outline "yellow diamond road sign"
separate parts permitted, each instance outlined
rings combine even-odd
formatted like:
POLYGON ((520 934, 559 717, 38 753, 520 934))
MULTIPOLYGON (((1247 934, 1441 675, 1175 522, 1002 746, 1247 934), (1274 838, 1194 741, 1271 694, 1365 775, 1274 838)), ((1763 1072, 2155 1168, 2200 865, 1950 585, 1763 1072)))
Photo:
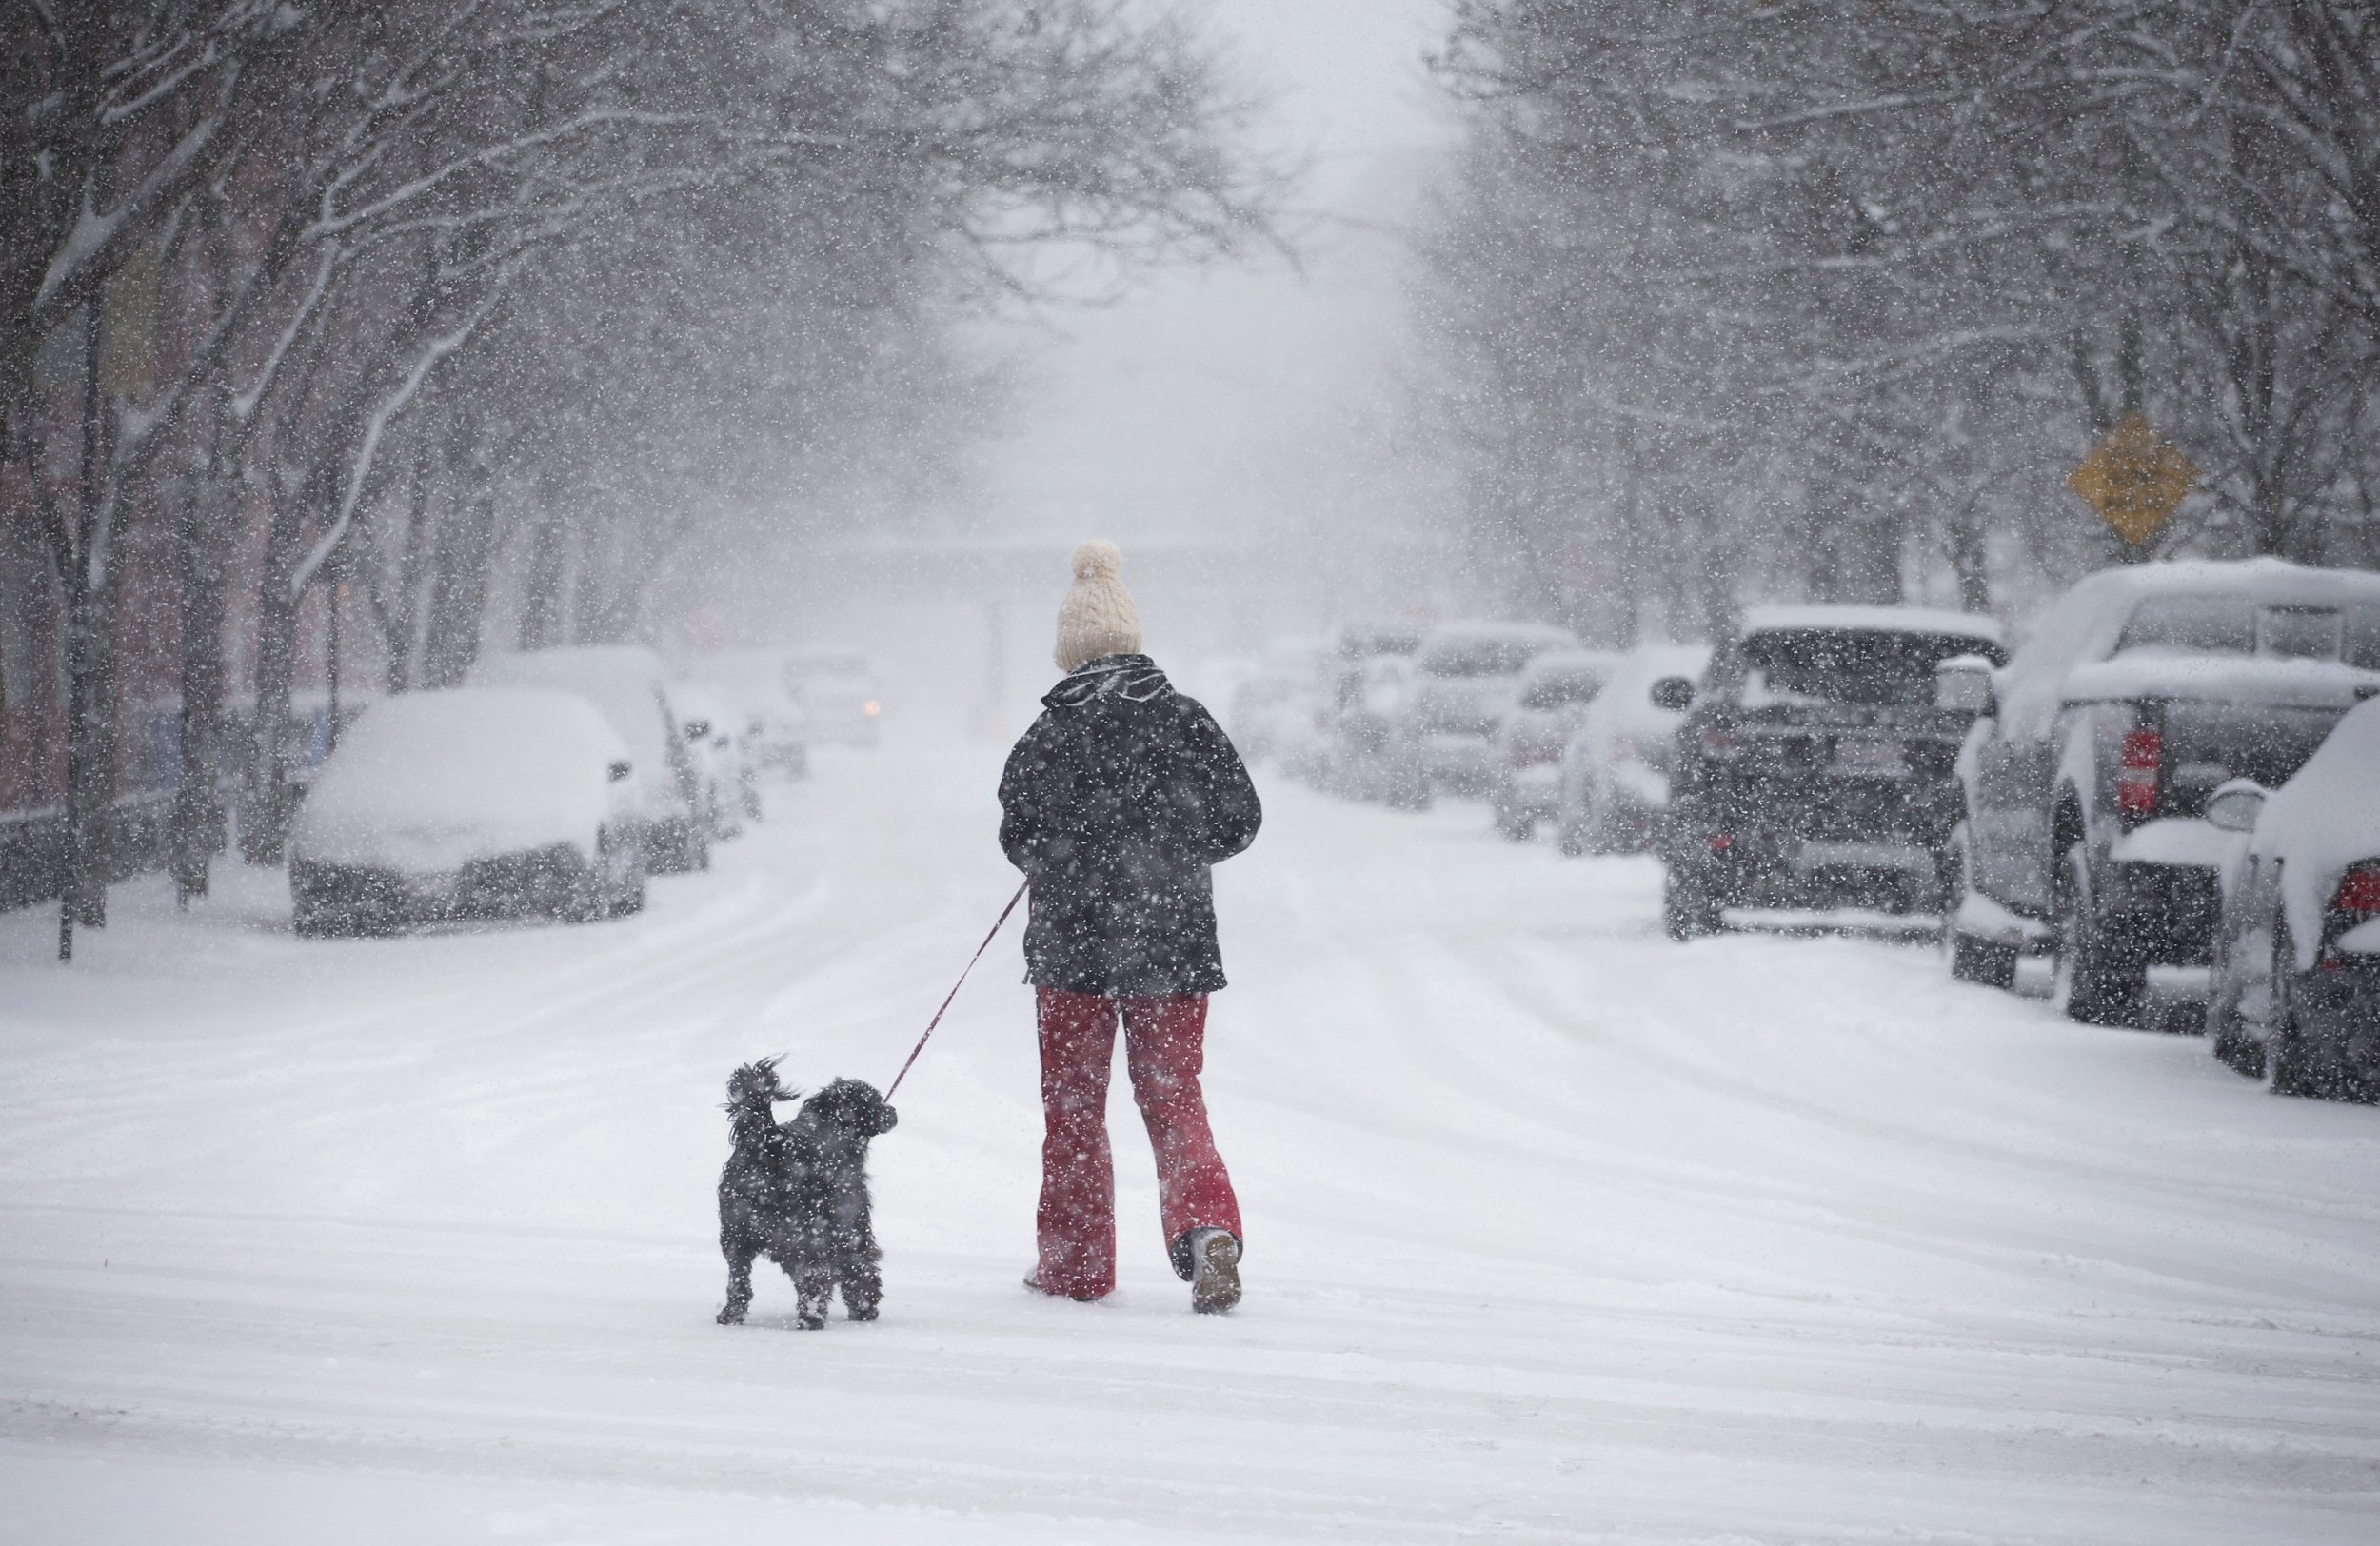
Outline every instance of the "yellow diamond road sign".
POLYGON ((2128 543, 2138 546, 2154 535, 2197 481, 2197 468, 2176 448, 2158 435, 2141 413, 2129 412, 2070 474, 2067 485, 2099 513, 2104 522, 2128 543))

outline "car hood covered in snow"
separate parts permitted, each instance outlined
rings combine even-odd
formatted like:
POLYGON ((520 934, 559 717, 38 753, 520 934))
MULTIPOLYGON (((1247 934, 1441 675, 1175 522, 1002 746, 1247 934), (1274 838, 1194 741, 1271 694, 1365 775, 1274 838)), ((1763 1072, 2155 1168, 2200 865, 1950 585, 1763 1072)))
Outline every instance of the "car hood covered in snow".
POLYGON ((634 783, 615 786, 607 778, 610 763, 630 759, 627 746, 589 704, 570 694, 532 689, 470 688, 403 695, 379 705, 352 728, 317 776, 293 827, 289 848, 295 860, 388 869, 413 874, 449 870, 475 860, 565 844, 585 851, 634 783))
POLYGON ((2300 970, 2314 965, 2322 933, 2324 911, 2348 867, 2380 857, 2380 698, 2347 713, 2312 758, 2264 805, 2251 843, 2254 854, 2282 861, 2282 902, 2300 970))

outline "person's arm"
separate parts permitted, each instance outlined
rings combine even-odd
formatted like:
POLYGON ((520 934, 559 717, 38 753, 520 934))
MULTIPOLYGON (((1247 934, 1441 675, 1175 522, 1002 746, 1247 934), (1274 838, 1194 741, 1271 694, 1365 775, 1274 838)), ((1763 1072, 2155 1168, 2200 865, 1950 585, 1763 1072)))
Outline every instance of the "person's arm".
POLYGON ((1201 704, 1186 701, 1182 726, 1187 759, 1200 809, 1198 813, 1208 845, 1207 863, 1216 862, 1243 851, 1253 842, 1262 821, 1260 802, 1241 758, 1217 722, 1201 704))
POLYGON ((1048 766, 1048 747, 1043 720, 1037 720, 1011 750, 999 788, 1002 814, 999 840, 1009 862, 1030 877, 1039 864, 1046 833, 1044 814, 1047 792, 1055 770, 1048 766))

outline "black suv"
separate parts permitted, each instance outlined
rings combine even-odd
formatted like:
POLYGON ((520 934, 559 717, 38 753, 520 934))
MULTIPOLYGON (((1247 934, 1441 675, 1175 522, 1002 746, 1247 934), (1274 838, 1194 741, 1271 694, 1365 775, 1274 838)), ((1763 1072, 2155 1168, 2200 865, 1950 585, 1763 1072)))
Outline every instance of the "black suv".
POLYGON ((1996 665, 2006 659, 1998 623, 1988 617, 1909 608, 1802 606, 1755 609, 1717 650, 1699 694, 1685 678, 1665 679, 1653 686, 1653 701, 1664 707, 1692 706, 1677 735, 1671 802, 1658 844, 1665 866, 1664 913, 1669 935, 1680 940, 1717 929, 1726 906, 1877 906, 1899 911, 1929 911, 1944 901, 1947 845, 1959 812, 1954 763, 1974 714, 1937 706, 1937 665, 1965 657, 1996 665))
POLYGON ((2380 574, 2306 568, 2272 559, 2146 565, 2101 572, 2075 585, 2044 613, 2007 669, 1972 681, 1966 697, 1986 714, 1960 763, 1966 814, 1954 845, 1962 890, 1948 931, 1953 974, 2004 987, 2013 981, 2020 950, 2042 943, 2056 950, 2058 1001, 2071 1018, 2092 1023, 2135 1024, 2145 1008, 2151 966, 2208 964, 2221 908, 2220 875, 2238 841, 2204 819, 2207 797, 2234 777, 2277 789, 2305 763, 2349 707, 2380 689, 2380 574))

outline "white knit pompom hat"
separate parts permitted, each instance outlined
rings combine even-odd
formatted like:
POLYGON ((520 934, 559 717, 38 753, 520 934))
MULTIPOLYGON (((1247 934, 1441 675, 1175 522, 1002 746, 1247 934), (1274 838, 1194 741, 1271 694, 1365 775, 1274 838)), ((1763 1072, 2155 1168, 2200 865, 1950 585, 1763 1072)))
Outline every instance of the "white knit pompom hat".
POLYGON ((1121 552, 1112 542, 1096 539, 1080 544, 1071 556, 1074 582, 1059 611, 1054 659, 1061 671, 1069 672, 1101 656, 1141 652, 1141 631, 1134 603, 1119 578, 1121 552))

